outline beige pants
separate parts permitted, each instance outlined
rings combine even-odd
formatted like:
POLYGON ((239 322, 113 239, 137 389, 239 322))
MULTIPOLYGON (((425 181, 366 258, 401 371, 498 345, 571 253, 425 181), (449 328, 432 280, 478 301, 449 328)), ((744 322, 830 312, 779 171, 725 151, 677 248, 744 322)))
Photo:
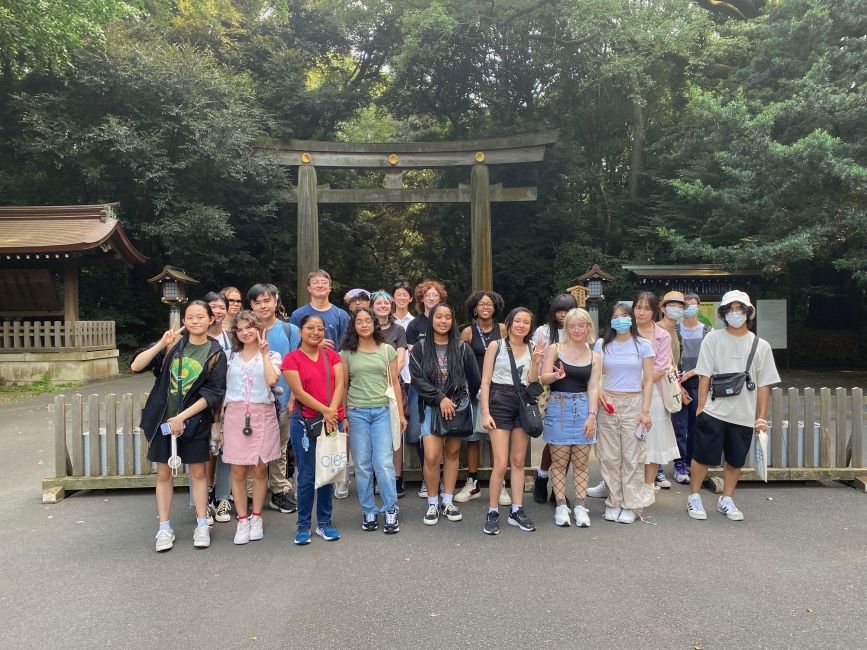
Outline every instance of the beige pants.
POLYGON ((633 396, 610 396, 616 412, 612 416, 601 408, 598 415, 597 447, 599 452, 602 475, 609 491, 609 496, 606 500, 606 506, 614 508, 624 508, 632 510, 642 510, 640 495, 644 482, 644 470, 645 442, 636 438, 635 433, 640 412, 642 399, 640 393, 633 396))
POLYGON ((293 484, 286 475, 287 467, 287 450, 289 439, 290 416, 286 409, 280 412, 279 420, 280 446, 281 454, 279 458, 273 461, 268 464, 268 483, 271 494, 277 494, 283 492, 287 487, 291 492, 293 484))

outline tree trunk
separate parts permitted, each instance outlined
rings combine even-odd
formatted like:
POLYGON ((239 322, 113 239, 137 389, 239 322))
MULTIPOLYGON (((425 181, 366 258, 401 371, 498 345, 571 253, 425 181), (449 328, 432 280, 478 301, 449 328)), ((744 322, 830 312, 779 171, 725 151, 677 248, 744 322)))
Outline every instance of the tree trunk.
POLYGON ((633 131, 631 157, 628 184, 628 197, 631 202, 637 202, 639 197, 639 180, 642 169, 643 150, 645 143, 645 132, 643 114, 643 107, 638 98, 639 90, 637 80, 633 77, 631 86, 633 97, 632 103, 633 117, 633 131))

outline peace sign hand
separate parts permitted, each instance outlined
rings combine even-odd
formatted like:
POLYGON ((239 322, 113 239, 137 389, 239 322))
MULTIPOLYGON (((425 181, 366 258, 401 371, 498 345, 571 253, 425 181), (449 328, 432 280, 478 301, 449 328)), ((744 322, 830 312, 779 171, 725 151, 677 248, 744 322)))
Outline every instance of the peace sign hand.
POLYGON ((177 341, 179 337, 185 329, 185 326, 181 326, 178 330, 174 330, 170 329, 165 332, 161 338, 161 342, 165 348, 169 348, 174 345, 177 341))
POLYGON ((555 365, 552 371, 555 376, 555 380, 560 380, 566 377, 566 373, 562 361, 561 361, 556 365, 555 365))
POLYGON ((533 351, 532 357, 534 365, 541 366, 544 359, 545 354, 545 350, 540 346, 536 346, 533 351))
POLYGON ((262 332, 257 330, 257 334, 259 349, 263 356, 268 357, 270 349, 269 344, 267 337, 262 337, 262 332))

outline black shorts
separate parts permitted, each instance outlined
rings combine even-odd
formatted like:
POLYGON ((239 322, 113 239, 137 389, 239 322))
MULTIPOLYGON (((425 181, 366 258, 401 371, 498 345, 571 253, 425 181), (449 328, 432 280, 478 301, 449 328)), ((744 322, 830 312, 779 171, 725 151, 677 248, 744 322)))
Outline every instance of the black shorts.
POLYGON ((735 468, 740 468, 744 465, 752 443, 753 431, 751 427, 726 422, 713 417, 705 413, 701 413, 697 418, 692 433, 692 457, 701 464, 711 466, 717 466, 723 454, 727 464, 735 468))
MULTIPOLYGON (((178 454, 184 464, 189 464, 207 462, 210 458, 210 435, 189 440, 179 438, 177 442, 178 454)), ((167 463, 171 453, 170 436, 165 436, 159 430, 149 446, 147 457, 150 462, 167 463)))
POLYGON ((521 427, 519 412, 519 401, 517 393, 512 385, 490 384, 489 401, 489 413, 493 420, 497 429, 506 430, 510 430, 521 427))

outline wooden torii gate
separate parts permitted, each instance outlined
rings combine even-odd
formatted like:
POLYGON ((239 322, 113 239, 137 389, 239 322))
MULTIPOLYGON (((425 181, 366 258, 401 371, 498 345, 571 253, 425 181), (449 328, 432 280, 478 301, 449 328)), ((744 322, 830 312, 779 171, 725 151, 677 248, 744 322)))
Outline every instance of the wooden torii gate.
POLYGON ((490 185, 488 165, 543 161, 547 145, 557 143, 558 131, 506 137, 463 141, 359 144, 321 141, 264 139, 259 148, 275 152, 281 165, 298 165, 298 185, 292 187, 287 200, 298 204, 297 241, 297 275, 296 296, 299 304, 306 302, 306 276, 319 266, 318 203, 471 203, 472 283, 474 290, 492 289, 491 202, 534 201, 537 195, 536 186, 506 188, 500 184, 490 185), (451 188, 412 189, 403 187, 403 169, 444 167, 471 166, 470 184, 451 188), (385 169, 385 187, 337 189, 317 184, 316 167, 385 169))

